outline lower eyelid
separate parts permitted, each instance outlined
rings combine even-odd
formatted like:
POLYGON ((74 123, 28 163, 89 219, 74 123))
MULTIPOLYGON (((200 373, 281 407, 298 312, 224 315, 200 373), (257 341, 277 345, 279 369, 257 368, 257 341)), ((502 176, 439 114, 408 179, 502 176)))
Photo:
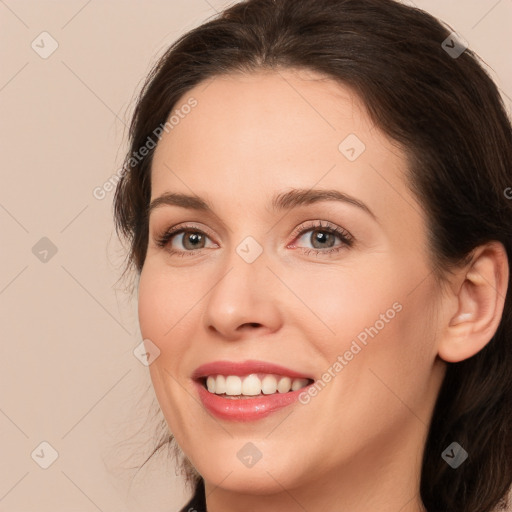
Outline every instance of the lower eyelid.
MULTIPOLYGON (((172 234, 168 242, 170 246, 175 239, 181 235, 184 236, 188 232, 193 232, 199 233, 207 239, 214 247, 218 247, 218 243, 217 245, 208 234, 202 231, 198 230, 187 229, 183 229, 176 232, 172 234)), ((211 248, 212 247, 202 247, 194 250, 174 249, 177 252, 187 252, 192 253, 211 248)))
MULTIPOLYGON (((299 233, 294 236, 294 241, 286 246, 287 248, 291 246, 308 254, 312 251, 316 254, 331 254, 343 249, 349 247, 353 244, 353 240, 350 234, 344 230, 340 233, 332 227, 326 226, 320 224, 303 228, 299 233), (329 248, 320 249, 298 246, 295 245, 297 240, 299 240, 307 233, 314 230, 323 231, 335 235, 342 244, 329 248)), ((155 237, 158 247, 170 247, 166 250, 171 253, 184 255, 188 253, 191 254, 200 252, 204 250, 219 247, 219 245, 213 240, 211 236, 202 229, 197 228, 194 226, 180 226, 173 232, 169 236, 167 241, 162 245, 158 243, 163 237, 155 237), (206 237, 214 247, 203 247, 191 250, 171 248, 171 244, 177 236, 182 235, 188 232, 194 232, 199 233, 206 237)))

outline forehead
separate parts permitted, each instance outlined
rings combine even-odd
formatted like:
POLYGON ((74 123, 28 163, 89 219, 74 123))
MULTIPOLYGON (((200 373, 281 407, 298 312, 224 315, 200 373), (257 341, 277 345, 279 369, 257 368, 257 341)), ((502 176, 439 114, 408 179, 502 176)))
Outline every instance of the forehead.
POLYGON ((277 164, 295 157, 305 163, 318 160, 319 154, 334 161, 339 153, 338 146, 343 133, 353 129, 362 139, 372 126, 359 99, 347 89, 322 76, 300 70, 283 70, 276 72, 264 72, 218 76, 198 85, 183 97, 175 107, 175 112, 179 112, 191 97, 197 101, 197 106, 182 118, 174 116, 174 120, 179 121, 163 138, 154 158, 158 160, 164 146, 183 163, 208 155, 212 164, 227 169, 233 161, 244 162, 245 166, 256 166, 264 162, 267 168, 270 160, 277 164), (197 151, 190 151, 192 144, 197 151))
POLYGON ((309 71, 287 70, 218 76, 200 84, 183 96, 175 106, 173 113, 182 113, 174 120, 179 120, 162 138, 155 151, 152 169, 152 198, 168 191, 198 194, 220 204, 232 203, 236 197, 245 204, 264 202, 270 193, 294 187, 301 188, 319 187, 340 189, 371 204, 373 210, 383 213, 396 205, 403 215, 403 209, 415 202, 405 184, 404 175, 407 164, 405 154, 370 120, 363 103, 349 88, 326 77, 309 71), (181 109, 192 99, 198 104, 192 109, 181 109))

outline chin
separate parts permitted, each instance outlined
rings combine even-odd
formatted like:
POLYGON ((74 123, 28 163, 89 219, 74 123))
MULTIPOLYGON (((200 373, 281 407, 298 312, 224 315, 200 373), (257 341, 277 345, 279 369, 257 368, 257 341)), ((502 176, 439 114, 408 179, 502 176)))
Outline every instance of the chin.
POLYGON ((290 444, 286 447, 286 440, 276 438, 274 443, 268 440, 260 443, 256 440, 252 442, 250 437, 246 438, 237 437, 226 439, 222 442, 215 441, 215 448, 211 450, 207 448, 198 452, 197 448, 190 452, 189 459, 205 481, 212 485, 227 490, 240 493, 269 495, 284 491, 283 488, 291 489, 300 485, 307 480, 305 472, 306 468, 303 451, 299 457, 297 451, 301 445, 300 440, 288 440, 290 444))

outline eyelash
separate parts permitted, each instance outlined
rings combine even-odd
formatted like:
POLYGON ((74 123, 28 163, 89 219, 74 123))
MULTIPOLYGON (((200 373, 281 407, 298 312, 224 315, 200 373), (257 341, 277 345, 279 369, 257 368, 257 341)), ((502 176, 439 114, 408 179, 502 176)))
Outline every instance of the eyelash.
MULTIPOLYGON (((347 231, 335 225, 328 222, 322 225, 322 220, 298 230, 293 234, 294 240, 301 238, 307 232, 316 230, 332 234, 337 235, 342 242, 342 245, 324 250, 320 249, 300 248, 304 254, 308 255, 312 253, 316 255, 323 254, 332 254, 337 253, 347 247, 352 247, 354 240, 351 234, 347 231)), ((188 225, 179 225, 169 229, 155 240, 158 247, 165 248, 175 235, 187 232, 198 233, 209 238, 208 234, 194 226, 188 225)), ((166 249, 170 254, 180 256, 191 256, 202 251, 205 248, 200 248, 202 249, 183 251, 172 249, 166 249)))

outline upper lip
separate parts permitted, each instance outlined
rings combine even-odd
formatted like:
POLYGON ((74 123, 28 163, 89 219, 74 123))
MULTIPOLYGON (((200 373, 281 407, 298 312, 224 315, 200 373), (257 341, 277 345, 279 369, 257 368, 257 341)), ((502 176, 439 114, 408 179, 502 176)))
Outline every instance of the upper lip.
POLYGON ((280 365, 268 362, 255 360, 248 360, 241 362, 222 360, 204 364, 198 367, 194 372, 192 376, 193 379, 199 379, 213 375, 223 375, 227 376, 231 375, 242 376, 257 373, 276 374, 281 376, 285 376, 293 378, 302 378, 314 380, 311 376, 285 367, 280 365))

